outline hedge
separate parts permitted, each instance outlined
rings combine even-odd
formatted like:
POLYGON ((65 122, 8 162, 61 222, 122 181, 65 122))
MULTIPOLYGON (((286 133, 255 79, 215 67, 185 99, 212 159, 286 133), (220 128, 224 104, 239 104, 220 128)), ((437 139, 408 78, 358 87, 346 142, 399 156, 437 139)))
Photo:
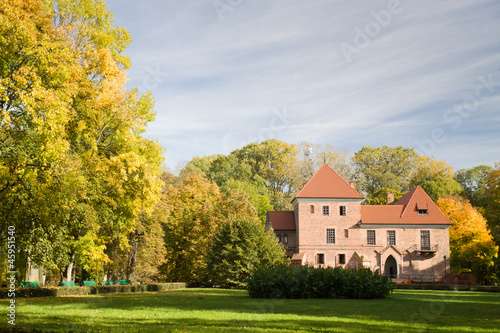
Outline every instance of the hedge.
POLYGON ((464 291, 470 291, 491 292, 500 292, 500 286, 495 286, 473 285, 460 285, 438 284, 398 284, 394 287, 397 289, 425 290, 441 290, 464 291))
POLYGON ((288 299, 305 298, 349 298, 358 299, 387 298, 394 288, 394 284, 390 278, 372 271, 366 268, 355 270, 347 270, 339 267, 315 268, 307 266, 279 266, 272 268, 263 268, 255 270, 247 282, 247 286, 250 297, 257 298, 284 298, 288 299))
MULTIPOLYGON (((176 282, 174 283, 146 284, 138 285, 101 285, 97 286, 75 287, 70 288, 66 287, 29 288, 24 288, 16 289, 15 294, 15 298, 42 297, 74 296, 90 295, 93 294, 121 293, 126 292, 149 292, 166 291, 174 289, 185 288, 187 284, 180 282, 176 282)), ((0 298, 8 298, 8 293, 9 289, 5 288, 0 288, 0 298)))

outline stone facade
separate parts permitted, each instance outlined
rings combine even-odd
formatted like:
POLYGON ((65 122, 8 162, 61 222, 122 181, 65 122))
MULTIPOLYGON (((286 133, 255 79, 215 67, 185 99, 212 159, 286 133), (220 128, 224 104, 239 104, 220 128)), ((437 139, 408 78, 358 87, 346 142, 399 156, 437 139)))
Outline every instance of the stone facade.
POLYGON ((421 188, 415 188, 393 205, 381 206, 362 206, 363 197, 357 192, 350 193, 346 186, 353 188, 325 164, 298 195, 293 199, 294 211, 281 217, 293 219, 292 221, 278 223, 278 215, 273 212, 268 212, 268 227, 272 227, 287 249, 287 254, 291 257, 294 264, 302 265, 342 267, 352 269, 367 267, 395 278, 405 278, 418 276, 422 279, 434 279, 449 272, 449 228, 451 224, 421 188), (334 187, 329 193, 322 187, 334 187))

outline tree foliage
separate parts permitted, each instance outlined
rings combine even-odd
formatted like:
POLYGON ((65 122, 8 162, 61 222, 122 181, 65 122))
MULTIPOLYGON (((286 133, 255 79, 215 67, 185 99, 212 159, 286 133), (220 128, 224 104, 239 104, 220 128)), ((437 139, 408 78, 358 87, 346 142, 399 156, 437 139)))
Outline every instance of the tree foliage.
POLYGON ((139 212, 144 209, 149 212, 158 199, 161 183, 158 177, 161 170, 162 148, 155 142, 142 138, 146 124, 154 119, 153 104, 150 94, 139 96, 136 90, 127 91, 125 87, 127 60, 121 53, 129 42, 128 33, 122 28, 112 28, 112 17, 102 1, 43 1, 14 1, 0 1, 0 104, 1 108, 0 151, 0 209, 3 217, 1 223, 14 224, 19 232, 18 240, 33 262, 47 269, 66 268, 68 280, 72 279, 72 269, 76 262, 99 275, 104 263, 112 263, 115 244, 123 250, 129 245, 125 236, 134 230, 139 212))
POLYGON ((230 153, 235 156, 239 162, 250 166, 252 174, 257 174, 265 180, 270 193, 271 202, 276 210, 284 210, 290 208, 290 202, 299 186, 295 177, 297 170, 297 151, 295 145, 291 145, 278 140, 273 139, 258 143, 252 143, 230 153))
POLYGON ((272 231, 266 231, 263 225, 257 219, 249 220, 243 219, 236 217, 227 220, 221 223, 217 228, 208 250, 207 259, 207 263, 208 277, 210 284, 230 288, 245 288, 247 279, 249 278, 253 270, 262 267, 270 267, 289 263, 283 248, 272 231))
POLYGON ((365 200, 365 204, 370 205, 386 205, 388 200, 388 194, 391 193, 394 195, 394 202, 397 202, 404 194, 393 189, 387 188, 383 188, 368 196, 365 200))
POLYGON ((448 217, 453 224, 450 228, 450 236, 451 266, 452 272, 462 273, 463 272, 472 272, 475 276, 477 281, 483 284, 491 280, 493 271, 494 260, 497 256, 498 252, 498 248, 495 244, 488 228, 486 219, 466 200, 460 197, 449 197, 447 198, 440 198, 437 203, 442 212, 448 217))
POLYGON ((491 166, 484 165, 480 165, 472 168, 458 170, 453 178, 461 185, 463 191, 461 195, 469 200, 473 206, 478 207, 485 207, 488 201, 488 197, 485 191, 485 187, 487 183, 487 175, 493 171, 493 168, 491 166))

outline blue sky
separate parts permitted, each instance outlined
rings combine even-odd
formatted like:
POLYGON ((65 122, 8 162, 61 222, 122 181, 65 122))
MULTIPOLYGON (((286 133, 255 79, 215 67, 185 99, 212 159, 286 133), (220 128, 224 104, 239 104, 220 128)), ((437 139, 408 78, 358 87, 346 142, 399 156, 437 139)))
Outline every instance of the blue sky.
POLYGON ((354 153, 363 146, 399 145, 416 148, 422 153, 444 160, 457 169, 500 161, 500 2, 495 0, 439 1, 421 0, 360 1, 237 0, 107 0, 108 7, 115 15, 115 24, 127 28, 135 41, 125 51, 132 59, 129 86, 153 92, 156 103, 157 120, 148 126, 147 138, 157 138, 166 151, 165 162, 171 169, 195 156, 226 154, 251 142, 275 138, 290 143, 327 143, 354 153))

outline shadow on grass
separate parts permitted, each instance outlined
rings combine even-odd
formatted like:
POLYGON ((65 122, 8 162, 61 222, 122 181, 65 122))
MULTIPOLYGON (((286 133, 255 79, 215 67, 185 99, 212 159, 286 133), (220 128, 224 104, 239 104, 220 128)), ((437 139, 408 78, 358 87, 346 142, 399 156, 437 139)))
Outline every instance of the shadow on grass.
POLYGON ((41 299, 27 299, 21 302, 18 320, 19 324, 42 329, 63 331, 120 332, 166 332, 170 330, 191 331, 253 331, 326 331, 349 332, 409 332, 435 330, 452 332, 473 331, 495 331, 500 325, 500 295, 493 293, 397 290, 390 299, 360 300, 348 300, 304 299, 300 300, 266 299, 250 299, 245 291, 206 289, 185 289, 163 293, 129 294, 41 299))

